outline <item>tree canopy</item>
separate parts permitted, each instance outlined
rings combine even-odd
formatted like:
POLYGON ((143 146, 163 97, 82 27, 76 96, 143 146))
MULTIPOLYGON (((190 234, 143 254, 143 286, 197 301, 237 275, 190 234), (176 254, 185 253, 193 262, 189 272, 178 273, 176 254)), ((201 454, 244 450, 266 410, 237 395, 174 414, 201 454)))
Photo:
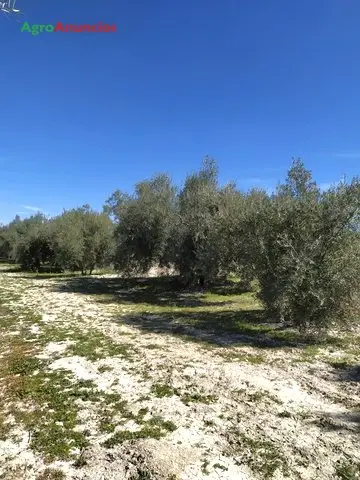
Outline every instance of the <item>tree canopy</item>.
POLYGON ((23 269, 38 271, 46 264, 52 269, 78 271, 91 274, 95 269, 110 265, 123 274, 130 275, 145 274, 152 266, 170 266, 177 272, 184 286, 207 285, 234 273, 249 285, 255 280, 257 287, 257 293, 270 319, 296 326, 301 330, 328 328, 332 324, 348 325, 359 319, 360 236, 360 182, 357 177, 347 183, 343 181, 325 191, 321 190, 301 160, 294 160, 284 182, 271 193, 255 188, 246 192, 239 190, 234 182, 224 185, 220 184, 216 162, 207 156, 199 170, 188 175, 181 187, 175 185, 169 175, 163 173, 137 183, 132 194, 116 190, 105 203, 102 213, 94 211, 87 205, 67 211, 51 219, 39 214, 23 220, 17 217, 7 225, 0 226, 0 257, 19 263, 23 269))

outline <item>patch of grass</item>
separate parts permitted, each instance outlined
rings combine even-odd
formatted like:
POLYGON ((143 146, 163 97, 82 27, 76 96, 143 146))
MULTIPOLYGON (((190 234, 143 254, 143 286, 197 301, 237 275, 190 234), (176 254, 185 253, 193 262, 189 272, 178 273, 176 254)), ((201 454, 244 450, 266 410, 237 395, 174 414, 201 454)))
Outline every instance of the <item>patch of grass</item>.
POLYGON ((314 360, 319 354, 320 350, 318 346, 316 345, 308 345, 303 349, 301 357, 303 361, 308 362, 310 362, 314 360))
POLYGON ((117 394, 108 395, 110 394, 104 394, 104 400, 107 406, 105 410, 107 413, 108 420, 110 424, 116 425, 117 423, 115 419, 121 419, 119 423, 123 423, 125 419, 126 420, 133 420, 139 423, 143 419, 139 414, 135 415, 129 408, 128 402, 124 400, 120 399, 116 400, 117 394))
POLYGON ((111 366, 103 365, 98 367, 98 372, 100 373, 104 373, 108 372, 113 371, 113 368, 111 366))
POLYGON ((25 278, 36 279, 57 279, 61 280, 62 278, 66 279, 70 279, 76 277, 82 277, 81 273, 77 272, 58 272, 44 271, 42 272, 22 272, 25 277, 25 278))
POLYGON ((179 397, 182 402, 186 405, 188 405, 191 403, 202 403, 207 404, 214 403, 219 399, 214 395, 208 395, 202 392, 190 391, 197 389, 196 385, 189 385, 186 387, 187 393, 182 394, 180 390, 172 387, 168 384, 159 384, 153 384, 151 391, 158 397, 162 397, 171 396, 175 395, 179 397))
POLYGON ((38 345, 43 347, 47 345, 50 341, 55 342, 61 342, 71 340, 73 336, 76 336, 76 329, 73 330, 71 324, 67 324, 67 326, 62 326, 60 329, 58 326, 50 324, 44 324, 40 333, 36 335, 36 342, 38 345))
POLYGON ((35 371, 40 369, 44 367, 45 362, 37 358, 33 357, 24 357, 14 358, 15 352, 12 356, 11 360, 8 365, 8 370, 10 374, 17 375, 32 375, 35 371))
POLYGON ((36 477, 36 480, 65 480, 66 478, 65 473, 58 469, 46 468, 41 474, 36 477))
POLYGON ((150 350, 159 350, 164 348, 163 346, 156 344, 146 344, 148 345, 145 345, 142 347, 150 350))
POLYGON ((0 413, 0 441, 5 441, 8 437, 9 433, 11 430, 11 426, 7 420, 6 419, 5 415, 4 415, 0 413))
POLYGON ((338 461, 335 466, 335 472, 338 479, 343 480, 359 480, 360 476, 360 463, 354 461, 349 459, 344 459, 338 461))
POLYGON ((232 454, 240 464, 246 464, 255 472, 261 476, 261 478, 265 480, 273 478, 274 474, 279 470, 285 475, 288 475, 289 471, 289 467, 286 458, 281 452, 278 446, 273 442, 268 440, 252 438, 236 429, 230 432, 228 439, 230 447, 230 451, 232 454))
POLYGON ((116 429, 117 425, 122 424, 124 420, 132 420, 138 424, 139 426, 152 428, 155 427, 162 430, 171 431, 169 432, 176 430, 176 425, 170 421, 166 421, 159 416, 152 417, 148 420, 144 420, 144 417, 149 413, 149 409, 146 407, 140 409, 136 414, 129 410, 127 401, 116 401, 110 406, 101 410, 99 416, 100 416, 99 427, 100 431, 104 433, 111 433, 116 429), (120 422, 114 419, 121 419, 120 422))
MULTIPOLYGON (((14 417, 15 423, 29 432, 30 447, 37 452, 42 454, 45 461, 68 460, 74 457, 73 449, 84 449, 89 443, 89 432, 79 429, 78 411, 82 402, 91 402, 100 413, 99 429, 104 432, 113 432, 119 422, 115 419, 132 419, 141 425, 140 431, 132 435, 144 438, 148 437, 159 438, 168 432, 176 429, 175 424, 157 417, 144 421, 147 411, 143 409, 135 416, 130 410, 119 394, 105 394, 99 391, 91 381, 76 381, 71 372, 63 370, 46 371, 47 363, 36 357, 42 347, 46 346, 50 341, 59 342, 67 340, 75 341, 68 347, 67 354, 78 355, 93 360, 105 357, 118 356, 129 359, 134 351, 132 345, 116 343, 96 330, 84 331, 69 322, 65 328, 52 324, 42 324, 39 316, 20 306, 15 309, 4 305, 4 297, 0 290, 0 326, 5 328, 0 334, 0 352, 2 359, 0 366, 0 385, 6 404, 6 411, 0 410, 0 436, 6 439, 11 433, 11 426, 6 423, 5 415, 14 417), (33 324, 42 326, 40 332, 35 332, 30 328, 33 324), (7 335, 13 330, 16 335, 7 335)), ((53 478, 49 469, 40 474, 46 478, 53 478)), ((99 370, 106 371, 104 366, 99 370)), ((14 302, 13 295, 10 300, 14 302)))
POLYGON ((73 333, 71 339, 75 341, 75 343, 69 346, 66 352, 71 355, 84 357, 91 361, 95 361, 104 358, 119 356, 128 360, 131 359, 134 348, 131 344, 119 344, 114 342, 108 337, 97 330, 84 332, 78 331, 73 333))
POLYGON ((78 406, 75 404, 78 399, 86 401, 100 398, 94 387, 89 388, 88 384, 84 386, 69 379, 68 372, 57 371, 55 372, 40 372, 36 375, 22 376, 15 381, 8 383, 8 398, 12 398, 14 403, 11 411, 17 422, 23 425, 31 434, 31 447, 42 454, 50 461, 57 459, 66 459, 71 457, 70 453, 73 447, 81 448, 87 446, 88 442, 83 432, 76 431, 78 406), (22 401, 24 407, 19 407, 18 400, 22 401), (32 405, 32 409, 27 409, 26 405, 32 405))
POLYGON ((354 363, 347 359, 346 359, 344 360, 328 361, 329 365, 335 369, 340 370, 345 370, 352 367, 354 363))
POLYGON ((99 414, 99 429, 101 433, 113 433, 116 427, 116 423, 113 420, 114 415, 114 411, 111 409, 103 409, 99 414))
POLYGON ((267 391, 260 390, 253 393, 246 394, 249 401, 254 402, 258 402, 266 400, 264 399, 269 399, 278 404, 281 405, 283 402, 275 396, 271 394, 271 393, 267 391))
MULTIPOLYGON (((125 343, 115 343, 107 336, 96 330, 83 330, 76 326, 70 323, 65 327, 60 328, 55 325, 48 324, 43 326, 41 331, 36 338, 39 345, 44 346, 51 341, 55 342, 69 341, 73 342, 68 347, 66 351, 67 355, 80 356, 92 361, 96 361, 104 358, 121 356, 120 357, 131 361, 133 353, 137 350, 133 345, 125 343)), ((111 367, 104 366, 98 367, 104 371, 111 367)))
POLYGON ((255 391, 257 392, 247 394, 247 399, 248 397, 249 401, 256 403, 262 401, 263 401, 263 399, 267 397, 266 393, 262 391, 255 391))
POLYGON ((117 408, 123 409, 127 404, 127 402, 122 400, 122 398, 120 394, 116 393, 104 393, 103 396, 103 398, 106 404, 111 405, 109 404, 113 404, 117 406, 117 408))
POLYGON ((165 397, 169 397, 174 395, 178 395, 178 391, 167 384, 166 384, 157 383, 152 385, 151 389, 151 393, 153 393, 156 397, 160 398, 165 397))
MULTIPOLYGON (((67 460, 74 457, 72 452, 74 448, 85 448, 88 444, 88 433, 78 429, 78 418, 79 402, 92 402, 102 411, 107 404, 111 413, 129 417, 129 413, 119 394, 108 394, 98 391, 94 383, 90 381, 76 381, 71 372, 64 370, 46 371, 47 363, 36 357, 38 350, 50 340, 46 337, 50 332, 55 334, 56 339, 66 340, 73 330, 69 329, 64 330, 52 328, 47 330, 43 328, 38 338, 32 339, 29 343, 29 331, 28 326, 38 321, 38 317, 20 309, 21 313, 21 328, 18 335, 5 335, 1 333, 1 341, 0 346, 2 357, 0 365, 0 386, 6 405, 6 410, 0 412, 0 436, 5 440, 11 433, 11 426, 5 422, 5 416, 13 415, 15 423, 29 432, 30 447, 37 452, 41 453, 46 461, 67 460)), ((14 326, 19 324, 19 315, 14 315, 13 311, 6 311, 7 324, 14 326)), ((109 412, 109 418, 108 423, 103 417, 101 425, 103 430, 111 430, 112 417, 109 412)), ((107 343, 103 349, 108 353, 119 353, 112 344, 107 343)), ((95 346, 90 340, 84 348, 89 348, 89 344, 95 346)), ((96 341, 102 341, 103 337, 97 336, 96 341)))
POLYGON ((143 417, 149 413, 149 408, 147 407, 143 407, 145 408, 141 408, 138 413, 138 417, 142 419, 143 417))
POLYGON ((182 396, 181 395, 181 400, 185 405, 189 405, 191 403, 200 403, 209 404, 213 403, 217 401, 217 397, 213 395, 204 395, 199 393, 195 393, 191 394, 189 393, 182 396))
POLYGON ((99 430, 104 433, 109 433, 113 432, 118 424, 130 419, 140 424, 144 423, 143 418, 148 412, 147 408, 140 409, 138 413, 134 414, 129 408, 127 401, 122 400, 120 394, 103 394, 102 400, 107 406, 99 411, 100 422, 99 420, 99 430), (122 419, 118 421, 115 419, 122 419))
POLYGON ((158 416, 154 416, 146 423, 150 426, 153 427, 157 427, 164 430, 171 432, 175 431, 178 427, 171 421, 165 421, 162 417, 158 416))
POLYGON ((108 411, 103 413, 102 419, 103 423, 102 431, 110 431, 115 424, 110 422, 111 415, 118 414, 125 418, 134 420, 141 428, 136 431, 132 431, 124 430, 116 432, 114 435, 104 442, 104 447, 111 448, 115 445, 123 442, 129 440, 148 438, 153 438, 158 439, 166 435, 166 433, 175 431, 178 427, 171 421, 165 420, 159 416, 153 416, 148 420, 144 420, 144 417, 149 413, 149 409, 146 407, 139 410, 137 414, 135 414, 128 410, 126 402, 116 402, 111 413, 108 411))
POLYGON ((141 402, 148 401, 152 398, 148 395, 144 395, 140 396, 137 400, 137 402, 141 402))
POLYGON ((83 432, 76 431, 73 429, 75 425, 71 422, 58 420, 59 423, 52 422, 45 425, 45 428, 37 429, 33 434, 31 443, 31 447, 37 451, 43 453, 50 462, 58 459, 66 460, 72 458, 71 451, 74 448, 83 448, 90 445, 83 432), (67 428, 68 425, 70 429, 67 428))
POLYGON ((118 418, 125 419, 134 418, 134 416, 128 409, 128 405, 126 401, 122 400, 115 400, 115 398, 113 402, 108 398, 104 400, 106 406, 99 408, 98 413, 99 419, 98 423, 100 432, 103 433, 112 433, 115 429, 118 423, 114 418, 118 418))
MULTIPOLYGON (((103 433, 111 433, 115 430, 117 423, 113 418, 118 417, 125 419, 138 419, 129 409, 127 402, 122 400, 119 394, 106 394, 97 390, 91 381, 72 382, 68 376, 70 372, 62 371, 55 372, 44 372, 28 377, 24 377, 19 389, 16 393, 16 397, 22 399, 25 403, 30 402, 37 407, 32 411, 13 410, 13 414, 17 420, 32 432, 31 447, 42 454, 50 461, 57 459, 66 460, 74 457, 71 452, 74 447, 82 449, 89 444, 87 433, 76 429, 78 425, 78 400, 85 402, 89 401, 98 406, 99 418, 99 430, 103 433)), ((162 427, 166 426, 165 422, 162 427)))
POLYGON ((149 409, 146 407, 139 410, 137 414, 132 413, 128 408, 128 405, 126 401, 119 401, 116 394, 112 396, 107 395, 107 404, 112 403, 111 408, 103 409, 100 414, 100 418, 99 427, 101 432, 106 433, 113 433, 119 423, 114 420, 115 417, 134 420, 142 428, 137 431, 131 431, 125 430, 117 432, 103 444, 108 448, 124 441, 139 438, 160 438, 168 432, 176 431, 177 427, 173 422, 164 420, 162 417, 158 416, 151 417, 148 421, 143 418, 149 413, 149 409))
POLYGON ((210 470, 209 472, 208 467, 210 463, 208 460, 204 460, 202 464, 201 469, 203 474, 208 475, 210 474, 210 470))
POLYGON ((218 463, 215 463, 213 466, 214 469, 219 469, 223 471, 228 471, 228 468, 218 463))
POLYGON ((266 399, 268 399, 279 405, 282 405, 283 403, 279 398, 267 391, 263 390, 258 390, 254 392, 250 392, 245 388, 241 388, 243 389, 238 389, 233 391, 234 396, 238 396, 245 397, 246 400, 255 403, 263 401, 266 399))
POLYGON ((113 436, 106 440, 102 445, 107 448, 112 448, 116 445, 121 444, 126 441, 149 438, 159 439, 166 435, 166 434, 162 429, 157 426, 147 426, 142 427, 139 431, 131 431, 125 430, 116 432, 113 436))
POLYGON ((251 304, 256 304, 258 303, 253 293, 249 292, 237 293, 236 290, 236 284, 233 289, 224 290, 218 289, 222 293, 206 292, 200 297, 203 302, 213 303, 214 305, 218 304, 223 305, 231 303, 236 304, 241 304, 244 306, 251 304))
POLYGON ((254 354, 242 353, 234 351, 230 351, 226 352, 218 352, 222 357, 228 360, 235 362, 244 362, 256 365, 264 363, 266 360, 264 356, 259 354, 254 354))

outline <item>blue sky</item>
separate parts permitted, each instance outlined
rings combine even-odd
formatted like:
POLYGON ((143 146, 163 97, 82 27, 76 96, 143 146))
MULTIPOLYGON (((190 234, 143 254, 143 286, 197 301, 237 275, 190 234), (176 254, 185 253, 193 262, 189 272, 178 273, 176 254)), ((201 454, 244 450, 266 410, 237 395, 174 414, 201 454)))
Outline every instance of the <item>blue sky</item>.
POLYGON ((106 0, 101 2, 78 0, 17 0, 17 6, 25 12, 25 18, 30 24, 81 23, 116 23, 118 30, 115 34, 43 34, 36 36, 20 32, 22 23, 0 16, 1 58, 0 65, 0 222, 8 222, 17 212, 32 213, 31 207, 56 215, 63 209, 88 203, 98 209, 115 189, 130 191, 134 183, 162 170, 170 173, 178 184, 186 174, 198 168, 205 154, 214 157, 218 162, 223 182, 233 179, 245 189, 253 185, 271 188, 284 177, 293 157, 301 156, 318 181, 324 185, 337 181, 344 173, 350 178, 360 172, 360 2, 356 0, 276 0, 182 0, 106 0))

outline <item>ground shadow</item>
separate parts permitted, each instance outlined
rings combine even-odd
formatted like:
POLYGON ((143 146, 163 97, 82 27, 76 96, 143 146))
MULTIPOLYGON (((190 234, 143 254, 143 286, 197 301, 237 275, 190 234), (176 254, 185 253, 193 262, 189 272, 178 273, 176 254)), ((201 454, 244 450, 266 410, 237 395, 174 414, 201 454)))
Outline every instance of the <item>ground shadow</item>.
MULTIPOLYGON (((98 295, 102 297, 97 300, 103 303, 112 303, 117 302, 123 304, 146 304, 154 306, 183 307, 197 307, 214 306, 214 302, 207 302, 201 298, 202 289, 184 289, 177 277, 135 278, 108 277, 102 278, 89 276, 85 277, 74 276, 73 278, 69 278, 49 276, 48 278, 55 279, 54 289, 58 291, 70 292, 89 295, 98 295)), ((216 305, 221 306, 229 305, 232 303, 229 299, 222 301, 216 301, 216 305)), ((47 277, 42 274, 39 279, 47 277)))
POLYGON ((30 273, 32 272, 25 273, 21 270, 11 270, 11 271, 24 273, 22 274, 24 275, 19 275, 18 277, 23 279, 40 280, 49 280, 49 279, 60 282, 68 280, 70 278, 79 278, 77 279, 88 278, 82 276, 78 273, 58 273, 60 274, 54 273, 30 273))
POLYGON ((360 365, 353 365, 347 363, 347 362, 344 362, 340 363, 330 363, 331 366, 336 369, 336 374, 338 382, 339 381, 353 382, 357 383, 360 382, 360 365))
MULTIPOLYGON (((303 347, 320 343, 318 338, 300 335, 297 331, 270 321, 259 308, 251 308, 251 296, 244 303, 244 309, 241 308, 241 298, 230 296, 243 294, 246 286, 240 282, 227 282, 204 289, 183 289, 178 277, 132 278, 88 276, 81 276, 77 274, 47 275, 42 274, 29 277, 35 279, 53 279, 53 289, 59 292, 68 292, 98 296, 97 301, 103 303, 118 303, 125 306, 129 305, 133 311, 127 315, 122 315, 117 320, 145 331, 151 331, 159 333, 177 335, 198 341, 203 341, 216 345, 248 345, 264 348, 293 347, 303 347), (224 299, 219 298, 210 299, 203 294, 223 295, 224 299)), ((39 288, 49 288, 46 286, 39 284, 39 288)))
POLYGON ((327 413, 314 420, 312 423, 320 427, 324 430, 328 432, 346 430, 351 431, 355 433, 360 433, 360 410, 358 411, 351 412, 331 413, 327 413))
POLYGON ((263 312, 258 309, 236 311, 229 310, 198 312, 185 312, 163 311, 159 313, 149 313, 145 311, 119 317, 118 321, 137 328, 147 332, 176 335, 195 341, 201 341, 220 346, 249 346, 261 348, 278 348, 282 347, 301 348, 315 343, 315 339, 310 337, 300 337, 297 332, 276 324, 267 323, 263 312))
POLYGON ((210 293, 226 296, 227 295, 240 295, 244 293, 250 292, 252 291, 252 287, 250 283, 245 281, 237 281, 235 282, 230 280, 226 280, 218 284, 210 285, 207 290, 210 293))
POLYGON ((0 264, 0 271, 3 273, 18 273, 22 272, 21 268, 16 266, 4 266, 0 264))

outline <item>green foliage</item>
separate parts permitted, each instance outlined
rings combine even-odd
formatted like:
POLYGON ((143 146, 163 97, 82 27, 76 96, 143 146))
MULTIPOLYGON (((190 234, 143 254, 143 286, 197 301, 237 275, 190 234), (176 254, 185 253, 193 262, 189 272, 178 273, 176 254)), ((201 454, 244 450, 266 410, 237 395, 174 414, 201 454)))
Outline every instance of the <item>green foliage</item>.
POLYGON ((117 248, 116 255, 116 267, 123 272, 134 273, 143 273, 155 265, 176 267, 185 285, 208 282, 235 269, 236 265, 232 258, 234 251, 230 246, 228 239, 232 216, 236 214, 236 208, 243 197, 232 184, 222 189, 218 186, 218 176, 216 163, 207 157, 200 171, 187 177, 183 188, 178 192, 167 175, 159 175, 150 180, 136 184, 134 196, 129 196, 117 191, 110 197, 104 210, 117 220, 116 237, 117 248))
POLYGON ((109 201, 109 208, 118 219, 117 238, 117 264, 119 268, 145 272, 150 266, 167 262, 175 267, 186 285, 207 283, 231 273, 239 275, 248 287, 255 278, 260 286, 259 297, 271 319, 289 323, 302 330, 326 328, 336 322, 354 321, 359 313, 358 280, 360 269, 360 235, 359 231, 360 185, 356 178, 351 184, 342 183, 326 192, 320 190, 300 160, 294 161, 284 184, 279 186, 273 196, 255 189, 243 194, 232 183, 224 187, 219 187, 217 167, 213 160, 206 158, 200 171, 187 177, 184 186, 176 195, 168 177, 160 176, 137 185, 135 197, 127 197, 116 192, 109 201))
POLYGON ((207 156, 200 170, 186 177, 183 188, 177 189, 167 174, 160 174, 136 184, 133 196, 116 191, 107 201, 103 213, 97 213, 86 206, 68 211, 51 220, 39 214, 22 221, 18 216, 9 225, 0 227, 0 256, 6 260, 19 262, 24 270, 39 271, 45 264, 53 271, 67 269, 91 274, 93 270, 113 264, 120 273, 131 275, 143 274, 155 266, 173 267, 179 274, 183 285, 189 286, 209 284, 232 275, 239 277, 243 288, 257 286, 260 299, 269 319, 289 324, 303 331, 325 329, 334 324, 344 326, 358 320, 360 308, 358 279, 360 272, 360 180, 355 178, 351 183, 343 182, 323 193, 299 159, 294 161, 284 183, 271 195, 262 190, 239 191, 232 182, 225 186, 219 185, 217 164, 207 156))
POLYGON ((237 428, 232 428, 227 434, 231 452, 238 462, 248 465, 253 471, 258 473, 264 479, 272 479, 278 471, 285 477, 289 476, 289 467, 288 462, 284 454, 279 450, 274 442, 269 439, 257 438, 253 438, 244 433, 237 428))
POLYGON ((107 214, 100 214, 91 210, 89 206, 84 207, 65 212, 61 215, 53 219, 46 219, 43 214, 38 214, 22 221, 18 216, 6 227, 0 228, 0 251, 2 256, 8 260, 19 263, 23 270, 39 272, 43 265, 48 265, 51 271, 62 271, 67 268, 73 271, 80 270, 83 274, 90 273, 97 267, 101 267, 109 265, 112 259, 113 249, 113 225, 107 214))
POLYGON ((164 175, 157 175, 150 180, 137 183, 134 196, 125 195, 118 191, 114 193, 107 202, 107 206, 103 209, 113 215, 117 222, 115 234, 116 242, 116 259, 115 263, 118 269, 127 273, 145 273, 151 266, 166 263, 166 251, 171 237, 174 215, 176 190, 168 176, 164 175))
POLYGON ((50 221, 44 215, 40 213, 22 221, 18 216, 5 228, 0 233, 0 248, 4 257, 11 261, 19 263, 24 270, 35 271, 39 271, 41 264, 45 262, 52 262, 54 258, 54 253, 50 235, 49 227, 50 221))
POLYGON ((174 238, 176 249, 174 262, 186 284, 194 284, 198 279, 202 285, 209 279, 217 277, 220 272, 221 249, 219 247, 218 227, 219 207, 220 200, 219 196, 218 175, 217 168, 214 161, 206 158, 202 169, 198 173, 187 176, 184 187, 179 194, 179 218, 174 238))
POLYGON ((113 224, 106 214, 100 214, 90 209, 86 204, 85 206, 65 212, 54 220, 54 231, 56 246, 56 261, 64 268, 68 268, 73 271, 79 270, 82 274, 91 273, 97 267, 103 267, 109 265, 112 259, 113 245, 113 224))
POLYGON ((165 421, 162 417, 158 416, 153 416, 150 420, 146 421, 142 420, 141 413, 147 413, 145 412, 140 412, 140 414, 136 421, 141 424, 141 429, 134 431, 124 430, 118 431, 111 437, 106 440, 103 444, 106 448, 111 448, 126 441, 133 440, 149 438, 159 439, 165 436, 167 432, 174 432, 178 427, 171 421, 165 421))
POLYGON ((351 460, 346 458, 344 459, 340 459, 336 464, 335 470, 336 476, 339 480, 358 480, 360 477, 360 463, 351 461, 351 460))
POLYGON ((66 478, 65 474, 62 471, 58 469, 46 468, 37 478, 36 480, 65 480, 66 478))
POLYGON ((260 209, 256 210, 249 222, 251 238, 256 246, 252 260, 260 286, 260 298, 271 318, 291 323, 302 330, 326 328, 334 323, 342 323, 355 320, 358 314, 358 279, 360 272, 360 245, 358 232, 360 203, 360 183, 356 179, 349 185, 341 184, 327 192, 321 192, 300 161, 295 161, 284 184, 278 187, 276 194, 264 200, 260 209))

